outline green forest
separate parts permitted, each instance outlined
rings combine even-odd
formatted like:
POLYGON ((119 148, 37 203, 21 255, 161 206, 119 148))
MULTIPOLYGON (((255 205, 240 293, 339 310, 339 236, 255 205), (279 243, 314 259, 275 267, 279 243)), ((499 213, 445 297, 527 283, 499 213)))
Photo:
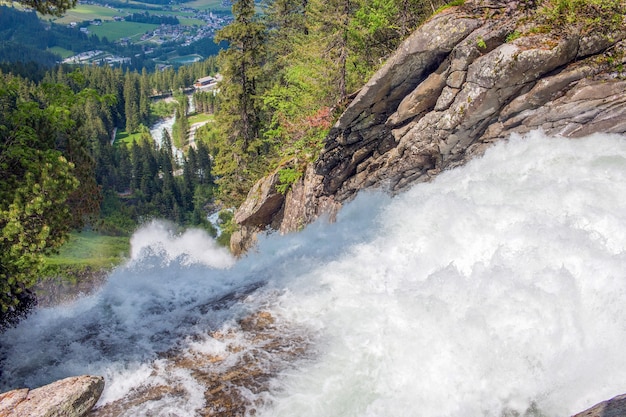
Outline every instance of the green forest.
MULTIPOLYGON (((164 71, 134 70, 102 66, 58 66, 30 77, 23 70, 30 62, 1 65, 0 82, 0 322, 7 323, 21 314, 33 300, 29 290, 45 273, 45 256, 58 250, 73 231, 88 230, 111 236, 129 236, 140 224, 154 218, 167 219, 182 227, 198 226, 215 233, 206 215, 222 210, 222 244, 227 245, 229 233, 233 230, 231 209, 240 205, 253 183, 267 173, 278 170, 283 181, 279 188, 285 193, 309 163, 315 159, 332 124, 365 81, 382 65, 400 42, 433 13, 464 1, 404 0, 270 0, 259 5, 252 0, 236 0, 232 7, 234 22, 218 32, 214 43, 226 42, 230 47, 205 61, 164 71), (209 121, 196 133, 195 147, 187 143, 190 112, 186 93, 190 93, 195 79, 219 73, 222 78, 215 92, 194 92, 192 99, 197 113, 207 114, 209 121), (159 118, 174 114, 176 118, 172 136, 166 133, 160 146, 152 139, 148 127, 159 118), (171 144, 184 151, 182 156, 174 155, 171 144)), ((571 16, 590 15, 597 9, 610 18, 625 10, 620 1, 550 0, 542 7, 543 21, 549 25, 567 24, 571 16)), ((58 14, 74 5, 73 0, 40 1, 23 1, 43 13, 58 14)))

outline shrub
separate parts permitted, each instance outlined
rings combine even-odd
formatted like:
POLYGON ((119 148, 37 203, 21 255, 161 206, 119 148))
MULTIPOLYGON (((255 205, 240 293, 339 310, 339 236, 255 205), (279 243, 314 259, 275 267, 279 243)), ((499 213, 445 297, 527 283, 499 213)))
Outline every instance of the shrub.
POLYGON ((626 3, 622 0, 546 0, 537 8, 537 17, 540 23, 556 29, 562 29, 575 28, 587 32, 596 30, 605 33, 611 32, 623 26, 624 15, 626 12, 626 3))
POLYGON ((281 169, 278 173, 279 177, 279 184, 275 187, 279 193, 284 194, 288 191, 292 184, 293 184, 301 178, 304 170, 290 167, 286 167, 281 169))

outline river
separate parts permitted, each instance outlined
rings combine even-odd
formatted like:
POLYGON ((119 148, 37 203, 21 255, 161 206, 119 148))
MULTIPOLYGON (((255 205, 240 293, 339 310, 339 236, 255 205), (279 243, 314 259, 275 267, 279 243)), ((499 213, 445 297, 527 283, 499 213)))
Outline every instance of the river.
MULTIPOLYGON (((162 146, 163 138, 163 130, 166 130, 172 138, 172 132, 175 121, 175 113, 171 116, 160 119, 152 125, 149 129, 151 136, 159 147, 162 146)), ((191 113, 195 112, 195 105, 191 94, 186 95, 189 104, 188 113, 191 113)), ((172 142, 172 146, 173 154, 177 157, 179 161, 183 161, 183 151, 175 147, 172 142)))
POLYGON ((340 416, 501 417, 502 412, 565 417, 626 390, 626 173, 626 137, 602 135, 568 141, 536 133, 493 146, 482 158, 440 175, 431 183, 419 184, 394 199, 379 193, 363 193, 343 209, 334 225, 322 220, 295 234, 262 236, 257 249, 237 261, 199 230, 176 235, 158 221, 135 233, 131 261, 114 271, 101 291, 67 305, 39 310, 17 327, 2 334, 0 353, 1 366, 0 389, 40 385, 65 376, 85 373, 105 375, 107 386, 98 406, 108 405, 143 387, 161 384, 176 385, 176 393, 157 396, 149 403, 127 405, 121 416, 196 416, 206 403, 204 388, 192 372, 166 364, 163 351, 222 356, 229 349, 223 335, 231 334, 240 319, 259 309, 265 311, 312 343, 306 354, 274 373, 261 391, 242 391, 258 416, 340 416))

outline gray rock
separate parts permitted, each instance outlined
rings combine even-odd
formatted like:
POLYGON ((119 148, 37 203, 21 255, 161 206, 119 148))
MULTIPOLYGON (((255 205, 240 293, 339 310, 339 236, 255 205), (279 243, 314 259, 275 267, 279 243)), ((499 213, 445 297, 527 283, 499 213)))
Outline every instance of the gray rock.
POLYGON ((24 389, 14 390, 0 395, 0 416, 5 417, 83 417, 91 410, 98 400, 104 388, 104 378, 97 376, 86 376, 70 377, 32 390, 24 389))
POLYGON ((276 187, 280 182, 278 173, 277 171, 266 177, 256 183, 249 192, 247 198, 235 213, 234 218, 237 223, 248 226, 261 226, 270 224, 277 211, 283 205, 284 195, 277 191, 276 187))
MULTIPOLYGON (((305 175, 282 200, 262 192, 273 180, 271 175, 256 185, 237 220, 245 229, 242 239, 253 239, 256 232, 269 226, 284 233, 299 229, 324 214, 332 216, 362 188, 383 188, 395 194, 416 182, 428 181, 443 170, 455 167, 480 154, 495 142, 509 137, 511 133, 524 133, 540 128, 549 134, 578 137, 597 132, 626 133, 626 82, 616 70, 626 59, 625 32, 615 33, 609 36, 556 33, 533 34, 529 32, 508 43, 507 36, 514 31, 528 26, 526 12, 521 1, 467 0, 462 7, 452 7, 433 17, 403 42, 395 53, 361 90, 331 129, 319 158, 307 170, 305 175)), ((232 242, 238 247, 249 246, 237 236, 232 242)))
POLYGON ((600 403, 584 411, 573 416, 574 417, 621 417, 626 416, 626 394, 617 396, 609 400, 600 403))

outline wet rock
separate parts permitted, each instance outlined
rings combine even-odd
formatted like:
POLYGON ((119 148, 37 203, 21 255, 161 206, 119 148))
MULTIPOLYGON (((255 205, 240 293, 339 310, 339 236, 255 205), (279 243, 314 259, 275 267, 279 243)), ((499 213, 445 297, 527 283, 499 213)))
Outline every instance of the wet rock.
POLYGON ((5 417, 83 417, 91 410, 98 400, 104 388, 104 378, 97 376, 88 376, 70 377, 33 390, 25 389, 14 390, 0 395, 0 416, 5 417))
MULTIPOLYGON (((258 311, 240 319, 235 327, 212 332, 209 337, 225 345, 225 349, 218 354, 212 354, 193 349, 175 350, 164 353, 159 359, 159 367, 163 368, 163 374, 170 375, 188 373, 196 385, 204 389, 204 405, 195 411, 195 415, 206 417, 222 416, 227 417, 241 417, 254 415, 257 408, 264 405, 262 398, 259 394, 268 391, 270 378, 308 355, 308 350, 311 342, 304 331, 291 328, 266 311, 258 311)), ((175 382, 169 385, 162 378, 158 378, 158 382, 133 389, 121 399, 99 406, 90 413, 89 417, 115 417, 125 415, 132 415, 133 410, 151 410, 152 415, 161 415, 154 404, 163 401, 170 402, 175 398, 184 400, 189 393, 175 382)))
POLYGON ((573 416, 574 417, 621 417, 626 416, 626 394, 617 396, 609 400, 600 403, 584 411, 573 416))
POLYGON ((239 207, 234 216, 235 221, 239 224, 253 226, 270 224, 278 209, 282 206, 284 199, 284 195, 276 191, 276 186, 280 183, 278 171, 258 181, 249 192, 246 201, 239 207))
MULTIPOLYGON (((414 32, 360 91, 332 128, 318 158, 281 202, 274 205, 257 203, 266 197, 253 194, 244 205, 250 214, 238 222, 246 228, 245 235, 236 235, 231 242, 240 247, 250 247, 257 232, 269 228, 285 233, 299 229, 323 215, 334 216, 342 205, 363 189, 378 188, 397 193, 417 182, 428 181, 444 170, 454 168, 481 154, 495 142, 506 139, 513 133, 523 134, 539 128, 552 135, 578 137, 597 132, 626 133, 626 87, 623 70, 626 58, 625 31, 608 35, 556 32, 539 34, 529 30, 528 12, 523 1, 467 0, 463 6, 450 8, 432 18, 414 32), (511 41, 507 36, 518 30, 523 35, 511 41)), ((275 180, 270 176, 259 183, 259 189, 275 180)))

